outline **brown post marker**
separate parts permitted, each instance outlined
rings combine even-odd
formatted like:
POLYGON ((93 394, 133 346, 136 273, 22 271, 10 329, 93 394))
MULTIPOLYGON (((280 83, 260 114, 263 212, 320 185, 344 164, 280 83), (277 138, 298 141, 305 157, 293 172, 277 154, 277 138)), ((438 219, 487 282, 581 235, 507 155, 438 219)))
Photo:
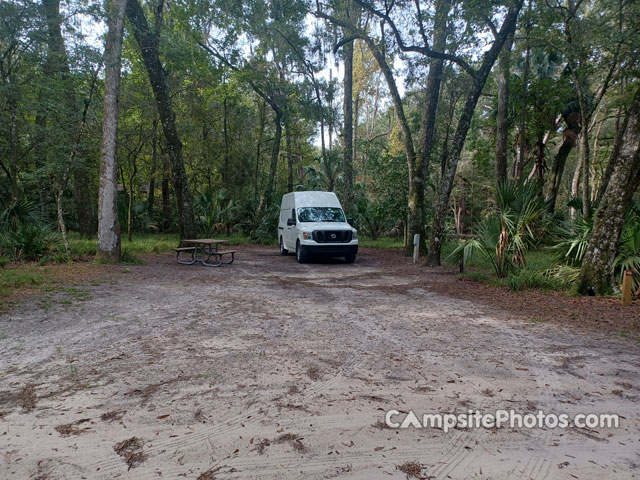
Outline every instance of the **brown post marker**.
POLYGON ((623 277, 622 292, 622 303, 626 306, 631 304, 631 300, 633 272, 632 270, 626 270, 623 277))

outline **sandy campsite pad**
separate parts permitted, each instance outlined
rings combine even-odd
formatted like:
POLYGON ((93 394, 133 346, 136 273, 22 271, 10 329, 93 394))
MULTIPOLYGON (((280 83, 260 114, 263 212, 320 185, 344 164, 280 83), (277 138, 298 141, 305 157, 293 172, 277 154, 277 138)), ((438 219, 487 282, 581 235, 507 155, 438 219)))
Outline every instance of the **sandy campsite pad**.
POLYGON ((476 302, 467 282, 459 282, 446 272, 415 267, 397 252, 363 249, 353 266, 337 261, 298 265, 292 256, 280 257, 274 248, 240 247, 235 264, 221 268, 177 265, 170 255, 148 256, 143 266, 104 268, 100 279, 77 287, 85 294, 66 300, 44 302, 32 294, 0 319, 0 479, 125 479, 187 478, 191 479, 272 478, 314 479, 339 478, 619 479, 640 477, 640 346, 636 340, 602 330, 578 330, 546 321, 550 306, 544 306, 541 321, 533 321, 524 306, 520 316, 508 296, 489 305, 480 286, 476 302), (541 409, 549 413, 618 413, 621 417, 620 429, 454 429, 448 433, 435 429, 390 429, 384 423, 385 412, 391 409, 419 414, 513 409, 524 414, 541 409))

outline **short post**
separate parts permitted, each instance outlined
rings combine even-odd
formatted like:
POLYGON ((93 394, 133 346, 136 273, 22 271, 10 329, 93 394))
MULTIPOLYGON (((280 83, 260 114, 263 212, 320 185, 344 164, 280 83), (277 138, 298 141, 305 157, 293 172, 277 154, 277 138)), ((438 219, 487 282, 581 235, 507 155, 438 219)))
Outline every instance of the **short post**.
POLYGON ((622 292, 622 303, 626 306, 631 304, 632 289, 633 271, 631 270, 626 270, 623 277, 622 292))
POLYGON ((413 253, 413 264, 417 263, 419 256, 420 236, 420 234, 414 234, 413 244, 414 248, 413 253))

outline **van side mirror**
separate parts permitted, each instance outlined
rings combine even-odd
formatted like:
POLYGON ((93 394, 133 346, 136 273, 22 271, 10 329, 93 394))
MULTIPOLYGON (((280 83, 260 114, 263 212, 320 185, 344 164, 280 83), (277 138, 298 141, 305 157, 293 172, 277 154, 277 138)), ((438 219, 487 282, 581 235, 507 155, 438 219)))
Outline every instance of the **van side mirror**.
POLYGON ((296 220, 292 218, 288 218, 287 221, 287 226, 292 226, 296 225, 296 220))
POLYGON ((348 223, 353 226, 354 220, 353 218, 347 218, 347 223, 348 223))

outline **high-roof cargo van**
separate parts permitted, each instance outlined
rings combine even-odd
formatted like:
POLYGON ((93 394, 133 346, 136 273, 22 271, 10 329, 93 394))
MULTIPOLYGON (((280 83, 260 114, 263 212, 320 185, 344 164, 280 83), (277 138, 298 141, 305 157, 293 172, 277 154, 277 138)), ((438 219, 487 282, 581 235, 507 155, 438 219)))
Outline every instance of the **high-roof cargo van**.
POLYGON ((344 257, 347 263, 354 262, 358 249, 357 230, 349 224, 335 192, 309 191, 287 193, 283 196, 281 204, 278 231, 280 250, 281 255, 286 255, 290 252, 295 252, 298 263, 303 263, 312 256, 320 255, 335 257, 344 257))

